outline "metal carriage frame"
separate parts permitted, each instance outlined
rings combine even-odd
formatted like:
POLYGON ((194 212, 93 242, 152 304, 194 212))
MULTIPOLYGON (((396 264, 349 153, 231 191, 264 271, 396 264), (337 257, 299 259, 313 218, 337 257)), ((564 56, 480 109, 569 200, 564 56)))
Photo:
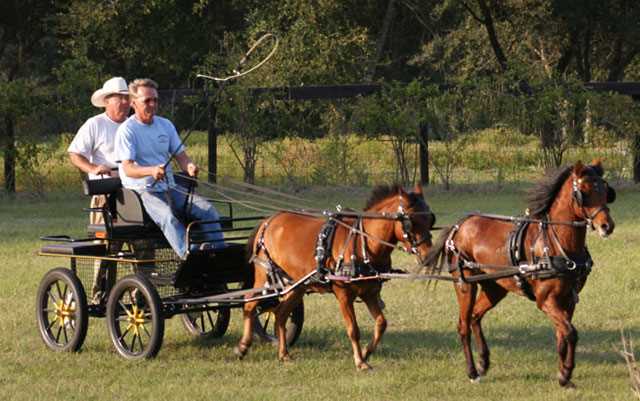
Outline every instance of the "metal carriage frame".
MULTIPOLYGON (((36 298, 36 316, 41 337, 49 348, 56 351, 80 351, 86 337, 90 317, 106 318, 110 337, 118 353, 126 359, 143 359, 155 357, 161 348, 164 335, 164 320, 180 314, 187 332, 197 337, 221 337, 226 332, 230 317, 230 309, 242 307, 248 301, 261 300, 255 331, 258 337, 272 343, 277 342, 267 310, 283 292, 281 288, 248 289, 251 271, 245 253, 245 243, 261 216, 236 217, 231 202, 215 200, 227 210, 219 221, 225 242, 224 248, 190 252, 185 260, 180 260, 169 246, 161 232, 144 211, 140 198, 135 192, 122 187, 118 177, 84 182, 84 193, 90 196, 105 196, 104 206, 84 210, 102 214, 105 224, 89 225, 87 238, 77 239, 64 235, 41 237, 48 243, 39 250, 39 256, 68 259, 68 266, 55 268, 47 272, 41 281, 36 298)), ((291 314, 287 323, 287 341, 292 345, 300 335, 304 319, 304 307, 302 303, 291 314)), ((202 242, 201 224, 209 222, 197 221, 187 224, 187 244, 202 242)), ((192 184, 176 175, 178 182, 192 192, 192 184)))

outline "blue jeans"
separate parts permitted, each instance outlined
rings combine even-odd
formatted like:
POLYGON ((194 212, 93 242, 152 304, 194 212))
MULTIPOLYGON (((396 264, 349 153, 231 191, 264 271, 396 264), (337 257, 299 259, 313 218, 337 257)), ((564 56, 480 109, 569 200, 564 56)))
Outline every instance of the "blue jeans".
MULTIPOLYGON (((191 195, 192 203, 187 209, 189 216, 181 216, 185 211, 185 204, 188 198, 183 192, 187 191, 178 186, 179 191, 171 188, 167 191, 161 192, 139 191, 143 205, 150 217, 160 228, 168 242, 181 259, 186 259, 187 253, 186 230, 185 226, 176 216, 182 217, 189 221, 199 220, 210 221, 219 219, 218 211, 206 200, 195 194, 191 195)), ((223 236, 220 224, 215 222, 195 226, 197 230, 204 232, 197 242, 213 242, 216 248, 224 248, 223 236)))

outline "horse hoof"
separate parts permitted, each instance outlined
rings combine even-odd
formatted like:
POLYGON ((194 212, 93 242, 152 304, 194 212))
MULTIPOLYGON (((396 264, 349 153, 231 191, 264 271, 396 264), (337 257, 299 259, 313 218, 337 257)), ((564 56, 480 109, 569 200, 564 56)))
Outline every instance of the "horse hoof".
POLYGON ((373 369, 369 364, 365 362, 362 362, 356 366, 359 371, 366 372, 370 371, 373 369))
POLYGON ((564 374, 559 373, 558 375, 558 379, 560 386, 566 389, 576 389, 576 384, 572 383, 569 377, 562 375, 564 374))
POLYGON ((235 347, 234 347, 233 351, 236 357, 240 360, 242 360, 246 354, 246 349, 241 349, 241 347, 237 346, 235 347))
POLYGON ((478 376, 474 378, 470 378, 470 382, 474 384, 480 383, 481 379, 481 376, 478 376))
POLYGON ((287 355, 284 356, 280 357, 279 356, 279 361, 283 363, 291 363, 293 362, 293 358, 291 356, 287 355))
POLYGON ((569 380, 565 380, 561 379, 559 381, 560 386, 564 388, 564 389, 573 390, 577 388, 577 387, 574 383, 569 380))

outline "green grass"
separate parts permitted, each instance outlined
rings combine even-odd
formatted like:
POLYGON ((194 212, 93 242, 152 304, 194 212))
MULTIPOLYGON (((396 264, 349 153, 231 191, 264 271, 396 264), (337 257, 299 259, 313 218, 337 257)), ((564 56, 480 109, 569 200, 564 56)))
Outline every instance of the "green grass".
MULTIPOLYGON (((87 216, 79 210, 89 202, 81 196, 51 195, 46 202, 23 197, 14 201, 0 200, 0 304, 2 308, 0 338, 0 393, 3 399, 20 400, 361 400, 632 400, 625 363, 618 354, 621 327, 634 339, 640 339, 640 277, 638 273, 640 217, 637 212, 640 196, 636 189, 621 190, 611 212, 618 226, 609 241, 589 234, 589 246, 596 265, 583 292, 573 321, 580 333, 574 381, 579 387, 574 392, 561 389, 556 383, 557 360, 551 323, 530 301, 511 295, 486 317, 484 327, 492 354, 492 369, 479 385, 469 383, 464 372, 464 360, 456 333, 457 307, 453 290, 448 283, 439 283, 435 289, 427 289, 424 283, 399 281, 386 283, 383 292, 389 326, 378 353, 370 360, 375 369, 369 373, 356 372, 337 303, 332 295, 305 297, 306 323, 298 344, 291 351, 295 361, 289 365, 277 362, 274 347, 257 343, 244 361, 235 360, 232 350, 241 335, 239 310, 232 311, 232 323, 226 335, 219 340, 197 341, 188 335, 177 318, 168 320, 162 349, 155 360, 132 363, 118 358, 109 340, 104 319, 91 319, 87 339, 80 354, 58 354, 47 349, 39 338, 34 315, 34 300, 38 283, 46 271, 60 264, 60 260, 40 257, 35 254, 41 243, 37 237, 46 234, 70 234, 82 237, 87 216)), ((449 193, 427 190, 427 200, 438 215, 439 224, 453 223, 464 211, 477 210, 515 215, 523 210, 522 193, 485 191, 449 193)), ((361 207, 369 191, 363 188, 355 191, 314 189, 297 195, 317 200, 318 206, 330 207, 337 203, 361 207)), ((362 304, 356 304, 364 341, 369 340, 373 323, 362 304)), ((398 254, 396 265, 407 265, 410 260, 398 254)))

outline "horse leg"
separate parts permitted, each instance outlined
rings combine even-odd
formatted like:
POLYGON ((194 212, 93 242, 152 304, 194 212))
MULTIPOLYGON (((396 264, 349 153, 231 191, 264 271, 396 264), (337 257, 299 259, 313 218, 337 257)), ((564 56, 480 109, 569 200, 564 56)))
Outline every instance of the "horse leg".
POLYGON ((578 339, 578 332, 572 324, 571 320, 575 306, 572 294, 570 299, 566 299, 564 303, 560 303, 558 299, 554 297, 550 297, 542 303, 541 309, 549 316, 555 326, 556 346, 559 357, 559 368, 558 377, 559 383, 562 387, 571 388, 575 388, 575 386, 571 381, 572 372, 575 366, 575 350, 578 339))
POLYGON ((502 300, 508 292, 503 288, 492 282, 488 282, 483 285, 475 303, 471 319, 471 326, 475 339, 480 361, 476 367, 480 376, 484 376, 487 372, 490 366, 490 352, 482 330, 481 321, 484 315, 502 300))
POLYGON ((291 358, 288 353, 288 348, 286 336, 286 323, 290 314, 301 301, 305 291, 295 290, 286 296, 275 309, 275 328, 278 339, 278 357, 280 361, 287 362, 291 360, 291 358))
POLYGON ((241 360, 247 353, 252 343, 253 337, 253 327, 256 314, 256 309, 258 302, 254 301, 252 302, 248 302, 244 305, 243 310, 243 334, 238 344, 234 349, 235 355, 241 360))
POLYGON ((346 326, 347 334, 350 339, 352 347, 355 366, 359 370, 370 370, 371 366, 366 363, 363 357, 360 345, 360 334, 357 322, 353 303, 354 303, 355 296, 352 291, 340 287, 334 286, 334 294, 338 300, 340 309, 346 326))
MULTIPOLYGON (((243 307, 243 334, 238 344, 234 349, 234 353, 241 359, 246 355, 252 343, 253 337, 253 332, 256 316, 256 309, 258 305, 257 301, 245 303, 243 307)), ((266 281, 266 275, 265 270, 254 265, 254 278, 253 289, 263 287, 266 281)))
POLYGON ((459 308, 458 334, 462 345, 467 367, 467 375, 473 383, 479 381, 479 375, 474 363, 470 340, 472 312, 473 311, 477 290, 477 284, 472 284, 461 283, 455 285, 456 292, 459 308))
POLYGON ((363 360, 367 361, 368 357, 373 354, 378 345, 379 344, 387 326, 387 321, 383 313, 379 300, 379 290, 372 293, 368 293, 361 297, 365 303, 369 311, 375 322, 373 338, 366 348, 363 354, 363 360))

